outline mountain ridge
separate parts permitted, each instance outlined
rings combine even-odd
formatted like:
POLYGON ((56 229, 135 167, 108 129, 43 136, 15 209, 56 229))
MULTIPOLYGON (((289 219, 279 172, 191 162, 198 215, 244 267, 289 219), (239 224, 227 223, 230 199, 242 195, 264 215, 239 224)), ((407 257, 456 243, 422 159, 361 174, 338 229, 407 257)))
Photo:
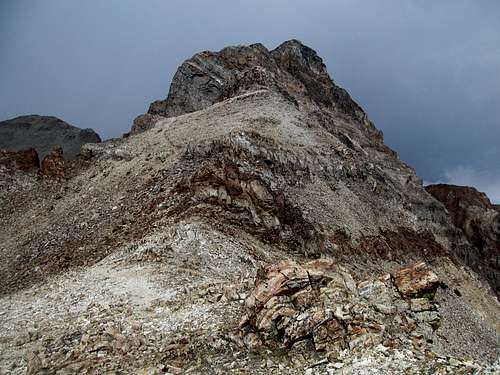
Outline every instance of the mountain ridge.
POLYGON ((414 170, 399 160, 364 113, 336 91, 323 64, 294 40, 273 54, 259 44, 198 54, 197 75, 184 75, 193 59, 182 64, 165 103, 153 104, 153 113, 142 115, 127 138, 83 145, 73 173, 61 179, 39 178, 23 171, 0 172, 0 304, 8 319, 2 322, 3 342, 16 342, 30 354, 24 360, 16 347, 5 345, 0 360, 1 369, 21 363, 15 371, 36 373, 56 368, 72 371, 166 372, 218 373, 236 370, 246 373, 335 373, 358 371, 366 360, 385 373, 461 373, 498 370, 499 304, 488 281, 480 251, 470 243, 463 231, 455 226, 443 204, 426 191, 414 170), (23 329, 34 305, 38 313, 26 333, 23 329))
POLYGON ((81 129, 71 125, 60 119, 54 116, 24 115, 0 122, 0 149, 4 149, 7 151, 20 151, 33 148, 38 152, 41 161, 56 145, 62 147, 65 158, 69 160, 75 159, 79 153, 81 145, 85 143, 89 143, 102 142, 99 136, 93 129, 81 129))

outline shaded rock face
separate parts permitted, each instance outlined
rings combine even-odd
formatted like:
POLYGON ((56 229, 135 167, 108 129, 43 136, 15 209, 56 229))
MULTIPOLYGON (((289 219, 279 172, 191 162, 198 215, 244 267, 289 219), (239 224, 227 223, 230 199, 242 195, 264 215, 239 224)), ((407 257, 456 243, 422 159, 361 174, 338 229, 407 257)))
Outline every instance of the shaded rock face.
MULTIPOLYGON (((151 104, 148 113, 168 117, 177 116, 202 109, 221 101, 257 89, 269 89, 280 93, 296 106, 317 107, 357 120, 373 137, 382 138, 382 133, 373 126, 361 108, 354 102, 346 91, 333 83, 322 60, 315 51, 296 40, 291 40, 270 51, 261 44, 246 46, 227 47, 219 52, 206 51, 197 54, 182 64, 174 76, 168 96, 165 100, 156 101, 151 104)), ((137 126, 134 121, 134 129, 146 128, 149 126, 137 126)), ((154 123, 152 118, 149 123, 154 123)))
POLYGON ((0 122, 0 149, 4 149, 10 151, 18 151, 33 148, 37 151, 41 159, 55 147, 60 146, 64 151, 65 159, 74 159, 79 154, 81 146, 86 143, 97 143, 101 141, 100 136, 91 129, 82 129, 72 126, 61 120, 55 117, 49 116, 30 115, 28 116, 22 116, 12 119, 0 122))
POLYGON ((454 224, 457 228, 461 229, 471 244, 477 249, 477 253, 474 257, 473 261, 475 264, 476 268, 483 268, 483 272, 491 282, 497 292, 500 293, 500 213, 490 201, 484 193, 478 191, 474 188, 470 187, 441 184, 433 185, 427 186, 425 189, 445 206, 454 224))
POLYGON ((433 298, 439 284, 438 278, 423 262, 398 271, 393 278, 388 274, 375 279, 357 282, 346 269, 338 265, 332 259, 320 259, 301 265, 291 261, 285 261, 268 267, 256 278, 254 290, 244 302, 248 312, 239 323, 244 342, 252 350, 264 345, 281 348, 290 348, 307 340, 316 351, 327 352, 329 356, 335 356, 344 350, 361 350, 381 344, 391 347, 399 347, 404 342, 412 342, 416 347, 420 347, 433 340, 434 331, 439 327, 441 318, 433 298))

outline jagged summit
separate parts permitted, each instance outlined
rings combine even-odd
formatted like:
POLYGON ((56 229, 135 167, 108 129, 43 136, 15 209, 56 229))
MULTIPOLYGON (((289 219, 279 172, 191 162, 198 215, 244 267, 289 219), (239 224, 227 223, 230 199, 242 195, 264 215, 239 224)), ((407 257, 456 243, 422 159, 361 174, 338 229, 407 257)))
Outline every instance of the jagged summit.
POLYGON ((381 133, 375 129, 360 106, 355 103, 346 91, 335 84, 330 77, 323 61, 314 50, 304 45, 299 40, 289 40, 270 51, 261 44, 227 47, 218 52, 203 51, 186 60, 178 69, 174 76, 166 99, 153 102, 150 106, 146 117, 142 116, 136 121, 133 132, 151 127, 158 118, 153 116, 173 117, 203 109, 216 103, 247 92, 260 89, 272 90, 279 93, 296 105, 309 111, 331 111, 338 116, 354 118, 371 133, 381 139, 381 133))

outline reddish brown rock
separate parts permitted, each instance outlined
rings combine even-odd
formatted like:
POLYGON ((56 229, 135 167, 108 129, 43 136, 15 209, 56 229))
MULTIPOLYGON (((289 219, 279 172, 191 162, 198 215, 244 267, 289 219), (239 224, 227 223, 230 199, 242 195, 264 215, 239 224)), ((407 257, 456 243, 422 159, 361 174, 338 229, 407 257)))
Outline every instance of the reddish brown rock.
POLYGON ((65 174, 65 163, 63 155, 63 151, 61 147, 57 146, 48 154, 44 158, 41 163, 40 174, 45 177, 60 179, 64 178, 65 174))
POLYGON ((436 274, 428 268, 424 262, 420 262, 409 267, 401 269, 394 274, 395 285, 401 294, 407 297, 416 297, 434 293, 439 284, 439 280, 436 274))
POLYGON ((438 200, 445 205, 455 225, 460 228, 464 228, 465 223, 467 219, 467 209, 470 207, 477 207, 483 210, 493 209, 492 205, 485 193, 479 191, 472 187, 443 184, 427 185, 426 190, 438 200))
POLYGON ((445 206, 454 225, 464 233, 466 238, 473 247, 466 253, 470 263, 476 271, 486 277, 497 293, 500 293, 500 213, 497 206, 492 205, 486 194, 478 191, 472 187, 439 184, 427 186, 425 189, 445 206))
POLYGON ((266 304, 274 297, 286 294, 290 294, 303 288, 309 284, 308 274, 305 269, 290 261, 283 261, 276 265, 269 266, 265 271, 265 276, 256 280, 256 287, 255 291, 246 302, 247 307, 252 308, 256 307, 258 308, 266 304))
POLYGON ((146 113, 139 116, 134 119, 132 128, 131 129, 131 134, 135 134, 143 132, 150 129, 151 128, 159 121, 163 119, 165 119, 165 117, 158 115, 146 113))
POLYGON ((37 171, 39 168, 39 161, 38 154, 35 149, 31 148, 26 150, 20 151, 10 151, 0 150, 0 168, 3 169, 4 168, 8 170, 19 170, 31 172, 37 171))
POLYGON ((375 346, 384 341, 402 340, 406 334, 431 340, 435 330, 439 326, 440 316, 437 310, 437 304, 427 298, 413 298, 427 295, 434 292, 438 284, 438 278, 423 262, 396 272, 395 282, 389 275, 360 282, 358 286, 351 275, 331 258, 323 258, 302 264, 287 260, 266 268, 265 272, 260 272, 256 279, 255 288, 246 301, 247 312, 239 326, 243 342, 250 348, 254 349, 262 345, 272 347, 291 348, 297 343, 309 340, 316 351, 327 352, 338 349, 357 350, 375 346), (400 290, 401 294, 397 292, 395 286, 400 290))

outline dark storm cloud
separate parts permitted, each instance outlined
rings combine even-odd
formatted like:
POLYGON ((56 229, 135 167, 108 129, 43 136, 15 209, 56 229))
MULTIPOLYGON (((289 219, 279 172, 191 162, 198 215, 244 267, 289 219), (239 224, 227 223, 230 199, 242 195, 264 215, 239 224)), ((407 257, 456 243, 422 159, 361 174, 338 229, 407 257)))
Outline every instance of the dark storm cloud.
POLYGON ((4 0, 0 2, 0 119, 28 113, 56 115, 77 126, 95 128, 104 138, 118 136, 129 129, 133 118, 146 110, 149 102, 165 96, 172 76, 177 66, 186 58, 201 50, 217 50, 227 45, 261 42, 271 49, 286 39, 296 38, 316 49, 324 59, 334 80, 348 90, 385 134, 387 143, 427 181, 439 180, 477 185, 500 202, 500 2, 483 0, 402 1, 398 0, 360 1, 189 1, 153 0, 149 1, 101 0, 75 2, 63 0, 26 1, 4 0))

